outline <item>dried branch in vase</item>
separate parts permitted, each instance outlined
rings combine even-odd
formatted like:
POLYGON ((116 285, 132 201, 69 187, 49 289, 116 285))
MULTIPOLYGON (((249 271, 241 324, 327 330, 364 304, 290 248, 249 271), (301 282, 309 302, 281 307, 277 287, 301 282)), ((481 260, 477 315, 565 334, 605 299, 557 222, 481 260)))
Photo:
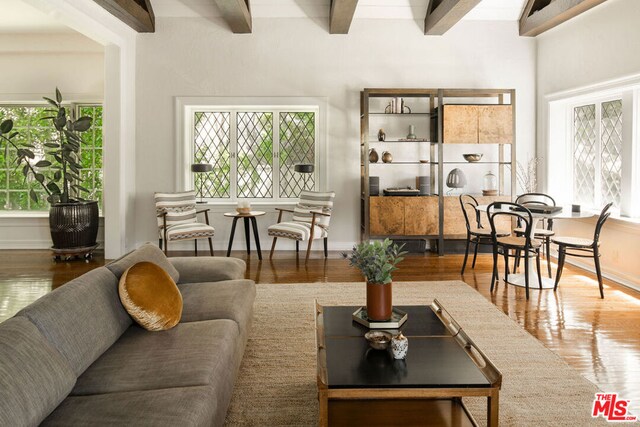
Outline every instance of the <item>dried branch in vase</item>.
POLYGON ((518 160, 517 164, 516 177, 519 185, 524 193, 531 193, 537 191, 537 168, 543 158, 538 157, 534 157, 527 162, 526 169, 518 160))

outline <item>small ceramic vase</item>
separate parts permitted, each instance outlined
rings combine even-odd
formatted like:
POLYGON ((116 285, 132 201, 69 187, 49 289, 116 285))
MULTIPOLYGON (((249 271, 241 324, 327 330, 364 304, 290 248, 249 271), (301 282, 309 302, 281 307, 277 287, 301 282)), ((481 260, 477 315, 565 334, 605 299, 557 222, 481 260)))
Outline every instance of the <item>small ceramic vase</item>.
POLYGON ((378 133, 378 141, 385 141, 386 137, 386 132, 385 134, 384 129, 381 128, 378 133))
POLYGON ((392 352, 394 359, 405 359, 408 351, 408 340, 401 332, 396 336, 392 337, 391 346, 392 352))
POLYGON ((391 153, 387 151, 384 151, 382 155, 382 161, 385 163, 390 163, 393 161, 393 157, 391 153))
POLYGON ((410 125, 409 128, 409 134, 407 135, 407 139, 415 139, 417 138, 415 134, 415 125, 410 125))
POLYGON ((369 159, 370 163, 374 163, 378 162, 379 158, 379 156, 375 149, 372 148, 369 153, 369 159))

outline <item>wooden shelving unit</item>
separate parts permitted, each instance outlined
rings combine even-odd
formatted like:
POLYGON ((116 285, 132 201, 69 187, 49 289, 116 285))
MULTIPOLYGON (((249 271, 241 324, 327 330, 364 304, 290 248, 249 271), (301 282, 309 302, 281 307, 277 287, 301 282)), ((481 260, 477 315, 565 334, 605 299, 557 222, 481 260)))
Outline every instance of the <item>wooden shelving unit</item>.
POLYGON ((445 165, 461 165, 472 167, 491 165, 498 167, 498 196, 481 197, 482 202, 490 202, 494 200, 513 200, 516 186, 515 166, 516 152, 515 106, 516 98, 515 89, 396 89, 390 88, 374 89, 366 88, 361 93, 361 172, 361 237, 363 241, 379 238, 426 239, 436 244, 440 255, 445 254, 445 241, 462 238, 465 226, 460 224, 461 213, 456 196, 445 196, 445 165), (428 121, 429 141, 412 141, 388 140, 383 143, 410 144, 429 144, 429 160, 421 159, 380 164, 375 167, 408 166, 415 165, 420 168, 429 167, 431 195, 426 196, 398 197, 370 196, 369 188, 370 164, 368 160, 370 145, 384 144, 373 139, 370 129, 371 116, 412 117, 416 120, 428 121), (498 160, 469 163, 462 161, 444 161, 446 147, 459 142, 496 145, 498 152, 498 160), (386 113, 382 111, 370 111, 372 100, 393 97, 408 99, 421 98, 429 107, 429 112, 395 113, 386 113), (510 183, 508 195, 505 191, 505 178, 510 183), (482 103, 475 104, 469 101, 482 99, 482 103), (454 114, 452 110, 460 110, 460 114, 454 114))

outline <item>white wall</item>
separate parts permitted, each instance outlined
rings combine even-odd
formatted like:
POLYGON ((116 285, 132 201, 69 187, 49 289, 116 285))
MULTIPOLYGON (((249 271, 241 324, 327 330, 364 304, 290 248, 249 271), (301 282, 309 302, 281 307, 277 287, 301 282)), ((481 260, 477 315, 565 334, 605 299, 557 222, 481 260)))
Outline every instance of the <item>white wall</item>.
MULTIPOLYGON (((538 37, 537 76, 538 110, 538 154, 544 158, 549 143, 548 134, 548 103, 546 97, 556 93, 605 82, 640 73, 640 27, 637 21, 640 14, 640 2, 636 0, 610 0, 538 37)), ((636 286, 640 286, 640 265, 637 261, 640 252, 639 225, 612 219, 605 226, 602 236, 602 256, 603 270, 610 276, 636 286)), ((557 231, 561 234, 589 237, 593 234, 594 220, 557 221, 557 231)), ((540 172, 544 189, 548 172, 543 167, 540 172)), ((589 268, 593 263, 586 263, 589 268)))
MULTIPOLYGON (((330 169, 329 188, 337 191, 336 204, 330 238, 330 249, 347 248, 359 239, 359 91, 366 87, 388 87, 515 88, 517 92, 518 157, 523 160, 533 155, 535 136, 535 39, 518 37, 516 22, 461 22, 443 37, 425 37, 420 23, 406 20, 355 20, 349 35, 329 35, 324 22, 307 19, 255 19, 253 35, 235 35, 218 19, 174 18, 156 20, 156 33, 138 35, 137 68, 136 215, 135 238, 138 243, 157 239, 153 201, 153 191, 177 191, 174 158, 176 139, 174 100, 175 96, 299 96, 328 98, 328 154, 330 169)), ((212 217, 216 230, 216 247, 226 247, 231 222, 220 215, 230 208, 218 207, 212 217)), ((271 207, 268 216, 259 219, 263 248, 268 248, 265 227, 276 220, 271 207)), ((236 247, 243 247, 241 231, 236 237, 236 247)), ((283 243, 281 249, 293 248, 283 243)))
MULTIPOLYGON (((0 102, 40 102, 43 96, 53 97, 57 85, 67 101, 99 101, 103 100, 104 82, 104 56, 102 46, 75 32, 64 32, 51 34, 1 34, 0 39, 0 68, 2 75, 0 82, 0 102)), ((47 248, 51 246, 47 213, 45 212, 35 217, 19 217, 5 211, 0 211, 0 249, 15 248, 47 248)), ((104 241, 104 233, 101 221, 98 240, 104 241)))

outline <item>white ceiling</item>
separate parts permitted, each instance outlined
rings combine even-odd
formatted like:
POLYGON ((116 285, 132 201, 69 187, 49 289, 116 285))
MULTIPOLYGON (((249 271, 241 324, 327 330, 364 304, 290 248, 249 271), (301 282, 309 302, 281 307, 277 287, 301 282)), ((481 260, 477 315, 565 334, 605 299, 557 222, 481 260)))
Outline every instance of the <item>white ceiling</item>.
MULTIPOLYGON (((253 18, 321 18, 328 17, 330 0, 250 0, 253 18)), ((426 11, 428 0, 359 0, 354 19, 424 19, 426 11)), ((151 0, 156 17, 218 17, 220 13, 213 0, 151 0)), ((518 20, 526 0, 483 0, 463 19, 484 20, 518 20)))
POLYGON ((44 33, 73 31, 49 15, 35 8, 22 0, 0 0, 0 9, 1 13, 0 26, 0 33, 29 32, 40 32, 44 33))

